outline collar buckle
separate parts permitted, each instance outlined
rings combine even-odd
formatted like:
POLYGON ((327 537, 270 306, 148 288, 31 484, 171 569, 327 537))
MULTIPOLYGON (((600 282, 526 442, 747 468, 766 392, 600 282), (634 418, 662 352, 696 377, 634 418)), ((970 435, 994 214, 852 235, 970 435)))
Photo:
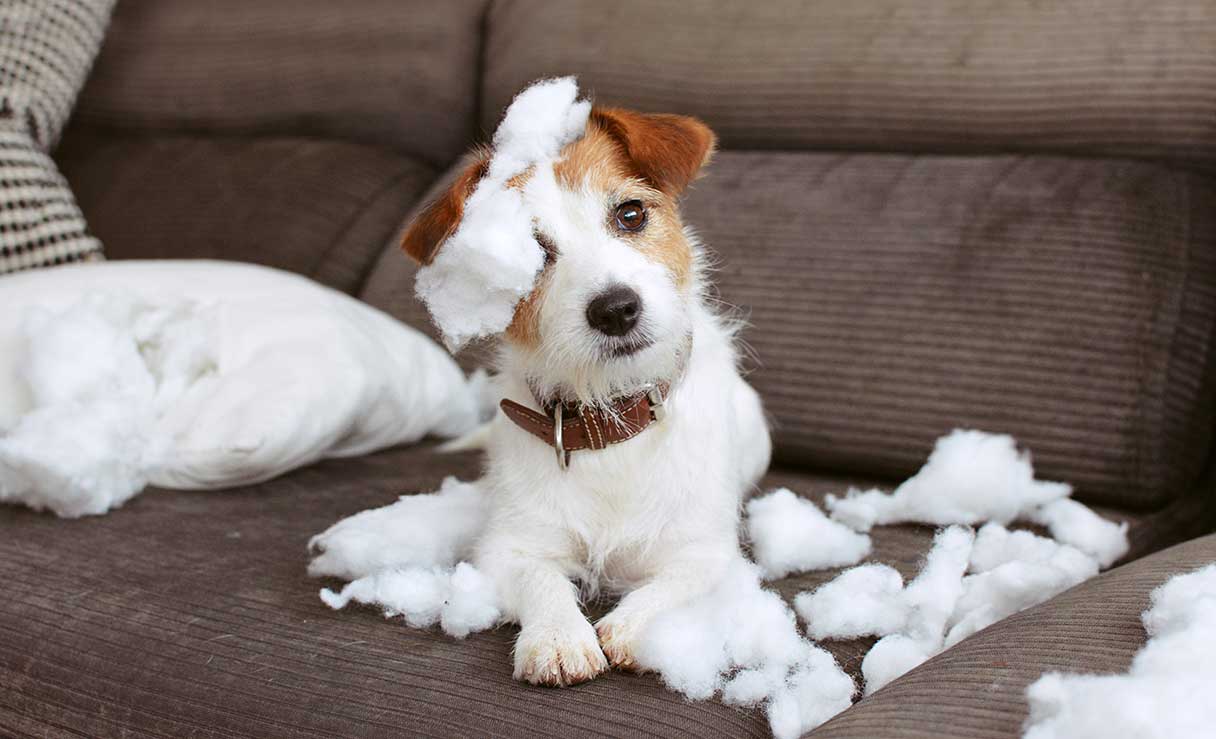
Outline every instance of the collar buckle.
POLYGON ((563 471, 567 469, 568 465, 568 455, 563 445, 563 404, 559 399, 554 408, 553 445, 555 449, 559 466, 563 471))
POLYGON ((649 403, 649 413, 652 421, 659 422, 663 421, 667 415, 667 411, 664 406, 665 400, 661 389, 658 385, 654 385, 646 390, 646 397, 649 403))

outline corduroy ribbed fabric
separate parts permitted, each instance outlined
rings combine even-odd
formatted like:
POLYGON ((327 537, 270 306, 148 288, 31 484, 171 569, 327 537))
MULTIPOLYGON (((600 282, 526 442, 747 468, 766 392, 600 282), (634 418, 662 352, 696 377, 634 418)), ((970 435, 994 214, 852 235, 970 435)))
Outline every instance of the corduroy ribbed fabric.
POLYGON ((201 258, 246 261, 294 271, 349 293, 357 290, 410 206, 434 176, 434 170, 416 159, 349 142, 288 137, 242 139, 95 135, 73 128, 56 156, 96 234, 111 245, 110 258, 201 258))
POLYGON ((1046 158, 968 158, 724 152, 686 199, 685 214, 721 259, 715 278, 724 301, 742 308, 751 325, 743 334, 757 359, 751 379, 775 420, 776 456, 782 463, 901 479, 921 466, 936 438, 959 426, 1011 434, 1032 451, 1039 476, 1074 483, 1081 498, 1116 505, 1150 508, 1188 490, 1206 459, 1212 421, 1211 337, 1216 305, 1216 193, 1201 177, 1132 162, 1046 158))
POLYGON ((596 0, 496 0, 490 8, 481 116, 486 131, 519 88, 540 77, 575 73, 601 103, 701 116, 716 130, 727 148, 820 149, 956 153, 1055 152, 1159 157, 1186 167, 1216 169, 1216 4, 1205 0, 1062 0, 1055 2, 957 2, 953 0, 867 0, 863 2, 784 0, 742 3, 731 0, 623 0, 607 3, 596 0))
MULTIPOLYGON (((505 627, 457 641, 437 631, 411 629, 368 608, 331 612, 317 597, 319 587, 338 583, 307 578, 305 549, 308 538, 343 517, 394 501, 399 494, 437 489, 445 475, 476 478, 482 461, 475 455, 439 454, 426 444, 345 460, 330 460, 245 489, 220 492, 149 491, 105 517, 65 521, 10 506, 0 507, 0 575, 6 586, 0 604, 0 735, 58 733, 104 737, 120 735, 302 737, 360 736, 705 737, 770 736, 764 717, 712 702, 690 702, 664 688, 656 677, 610 672, 583 686, 562 691, 526 686, 511 679, 511 648, 517 629, 505 627)), ((874 531, 874 556, 910 576, 917 572, 934 536, 930 527, 892 526, 874 531)), ((785 485, 817 501, 850 485, 874 482, 777 470, 762 485, 785 485)), ((856 676, 871 639, 823 643, 856 676)), ((774 584, 787 599, 832 578, 837 569, 788 578, 774 584)), ((1141 529, 1141 518, 1104 512, 1131 524, 1134 537, 1141 529)), ((588 608, 592 617, 605 613, 612 603, 599 601, 588 608)))
POLYGON ((353 0, 345 3, 328 0, 122 0, 91 79, 81 95, 76 117, 84 122, 128 129, 205 133, 329 136, 385 146, 443 166, 461 153, 475 129, 481 24, 487 0, 353 0))

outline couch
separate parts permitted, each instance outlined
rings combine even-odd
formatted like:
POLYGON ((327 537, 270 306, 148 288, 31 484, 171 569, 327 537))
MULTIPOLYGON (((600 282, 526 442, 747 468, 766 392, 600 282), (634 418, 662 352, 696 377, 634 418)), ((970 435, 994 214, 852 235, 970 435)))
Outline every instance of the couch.
MULTIPOLYGON (((124 0, 56 158, 109 258, 221 258, 294 269, 430 331, 412 291, 413 267, 396 246, 403 223, 445 183, 462 151, 485 136, 517 89, 540 76, 574 73, 599 102, 700 116, 720 134, 722 151, 685 198, 686 213, 715 256, 716 298, 747 319, 748 370, 772 417, 776 458, 764 486, 784 485, 815 500, 853 484, 890 486, 917 469, 936 437, 958 426, 1009 432, 1033 452, 1039 476, 1074 483, 1079 498, 1130 527, 1131 552, 1113 570, 962 641, 810 733, 816 737, 1018 737, 1027 712, 1023 688, 1045 670, 1123 671, 1146 638, 1137 618, 1156 584, 1216 557, 1216 467, 1212 466, 1216 249, 1216 4, 1202 0, 1058 0, 1052 3, 897 0, 735 2, 476 0, 207 0, 124 0)), ((307 539, 341 517, 480 471, 477 454, 439 454, 430 442, 312 466, 248 489, 203 493, 151 490, 105 517, 66 521, 12 507, 0 509, 0 734, 51 736, 767 736, 760 713, 686 701, 651 677, 613 672, 571 690, 536 689, 510 680, 511 626, 458 640, 388 622, 371 609, 330 612, 305 573, 307 539)), ((929 546, 931 528, 896 525, 875 530, 875 555, 911 577, 929 546)), ((824 642, 853 675, 870 641, 824 642)), ((829 570, 777 582, 787 598, 834 576, 829 570)), ((475 351, 460 358, 469 369, 486 360, 475 351)))

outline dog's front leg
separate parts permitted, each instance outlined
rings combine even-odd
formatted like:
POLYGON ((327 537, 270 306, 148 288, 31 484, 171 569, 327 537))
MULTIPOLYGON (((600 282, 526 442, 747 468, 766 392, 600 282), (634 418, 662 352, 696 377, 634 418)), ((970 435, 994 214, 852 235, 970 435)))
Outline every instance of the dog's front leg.
POLYGON ((498 546, 491 542, 481 548, 479 568, 493 578, 508 616, 518 621, 521 629, 514 650, 514 679, 549 686, 565 686, 586 682, 607 669, 607 661, 600 648, 596 633, 580 608, 577 589, 555 560, 525 553, 510 545, 498 546))
POLYGON ((613 667, 629 670, 638 669, 635 656, 638 642, 647 624, 658 614, 680 606, 695 598, 708 592, 717 585, 732 560, 739 556, 736 550, 725 549, 720 545, 709 545, 705 547, 683 551, 657 566, 644 584, 625 595, 614 609, 595 625, 601 647, 613 667))

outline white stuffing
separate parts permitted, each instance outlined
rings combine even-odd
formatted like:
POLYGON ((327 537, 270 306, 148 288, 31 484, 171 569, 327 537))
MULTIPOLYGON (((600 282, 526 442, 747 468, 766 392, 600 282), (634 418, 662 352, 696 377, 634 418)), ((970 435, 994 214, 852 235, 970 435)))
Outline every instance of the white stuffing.
POLYGON ((468 431, 480 420, 476 391, 448 355, 423 335, 356 300, 296 275, 249 264, 160 260, 79 264, 9 275, 0 283, 0 304, 17 308, 0 312, 0 502, 17 503, 69 517, 105 513, 152 484, 179 489, 209 489, 258 482, 327 456, 349 456, 419 439, 429 433, 447 437, 468 431))
POLYGON ((899 632, 885 636, 879 640, 863 660, 862 671, 867 695, 884 686, 891 680, 923 662, 941 650, 946 626, 963 591, 962 578, 968 565, 975 534, 971 530, 956 525, 938 532, 921 572, 909 583, 899 598, 906 612, 905 623, 899 632))
POLYGON ((1210 737, 1216 724, 1216 703, 1210 699, 1216 692, 1216 563, 1172 578, 1152 592, 1150 608, 1141 615, 1149 639, 1125 674, 1101 675, 1046 673, 1028 687, 1026 693, 1031 711, 1023 732, 1024 739, 1107 739, 1111 737, 1136 737, 1140 739, 1198 739, 1210 737))
POLYGON ((352 601, 380 606, 386 617, 401 617, 413 628, 427 628, 438 625, 448 634, 456 638, 463 638, 471 633, 492 628, 502 617, 492 582, 469 564, 462 561, 453 568, 419 567, 383 570, 350 582, 338 594, 326 588, 321 590, 321 599, 333 609, 342 609, 352 601))
POLYGON ((787 488, 781 488, 747 503, 747 533, 752 545, 752 553, 766 580, 779 579, 793 573, 857 564, 871 552, 870 538, 828 518, 814 502, 798 496, 787 488))
POLYGON ((715 591, 658 617, 647 627, 635 656, 640 666, 658 672, 664 683, 694 700, 704 700, 720 693, 725 703, 742 706, 764 705, 775 737, 797 737, 851 705, 856 686, 830 655, 799 634, 794 615, 779 594, 762 588, 759 568, 742 560, 731 568, 715 591))
POLYGON ((1062 543, 1070 545, 1094 557, 1103 568, 1109 567, 1128 551, 1127 523, 1118 523, 1105 519, 1084 505, 1069 498, 1061 498, 1031 511, 1027 517, 1030 521, 1046 527, 1053 537, 1062 543))
POLYGON ((462 482, 453 477, 447 477, 438 492, 430 494, 403 495, 394 504, 365 511, 341 520, 309 541, 309 547, 316 555, 309 564, 308 573, 313 576, 329 576, 352 580, 374 574, 382 570, 412 567, 452 567, 470 555, 473 542, 483 527, 487 513, 483 491, 475 484, 462 482))
POLYGON ((796 611, 806 624, 811 637, 815 639, 850 639, 865 636, 880 636, 894 633, 903 628, 907 618, 907 610, 901 598, 905 583, 898 571, 888 565, 877 563, 869 563, 850 569, 813 591, 798 594, 795 599, 796 611))
POLYGON ((921 573, 904 588, 898 573, 886 565, 870 563, 851 569, 813 591, 796 596, 795 606, 815 639, 843 639, 869 635, 882 636, 861 664, 867 695, 946 648, 1001 619, 1039 603, 1091 577, 1098 573, 1099 565, 1093 557, 1073 547, 1024 531, 1012 531, 992 522, 973 535, 969 529, 953 526, 938 532, 921 573))
POLYGON ((962 579, 963 592, 958 601, 944 644, 947 648, 997 621, 1041 602, 1097 574, 1100 567, 1095 559, 1075 548, 1023 531, 1011 532, 997 524, 988 524, 981 529, 972 552, 971 569, 973 573, 962 579))
POLYGON ((861 669, 865 685, 864 692, 867 696, 926 661, 936 653, 927 643, 901 633, 896 633, 884 637, 877 641, 863 659, 861 669))
POLYGON ((577 100, 579 90, 573 76, 536 82, 515 96, 494 136, 488 172, 465 202, 460 224, 438 251, 432 263, 418 269, 415 292, 428 309, 449 350, 456 351, 471 340, 499 334, 509 326, 518 303, 531 292, 544 263, 544 253, 533 233, 533 215, 529 203, 529 188, 542 187, 546 177, 534 177, 522 190, 506 187, 509 180, 533 167, 548 174, 564 146, 582 137, 590 111, 590 102, 577 100))
POLYGON ((918 473, 904 482, 891 495, 875 490, 863 492, 852 490, 843 498, 829 495, 826 502, 833 518, 859 531, 868 531, 873 525, 912 522, 941 525, 957 524, 972 525, 987 521, 1009 524, 1043 505, 1071 495, 1071 487, 1064 483, 1035 480, 1029 453, 1019 453, 1013 437, 972 430, 956 430, 937 441, 927 462, 918 473))

